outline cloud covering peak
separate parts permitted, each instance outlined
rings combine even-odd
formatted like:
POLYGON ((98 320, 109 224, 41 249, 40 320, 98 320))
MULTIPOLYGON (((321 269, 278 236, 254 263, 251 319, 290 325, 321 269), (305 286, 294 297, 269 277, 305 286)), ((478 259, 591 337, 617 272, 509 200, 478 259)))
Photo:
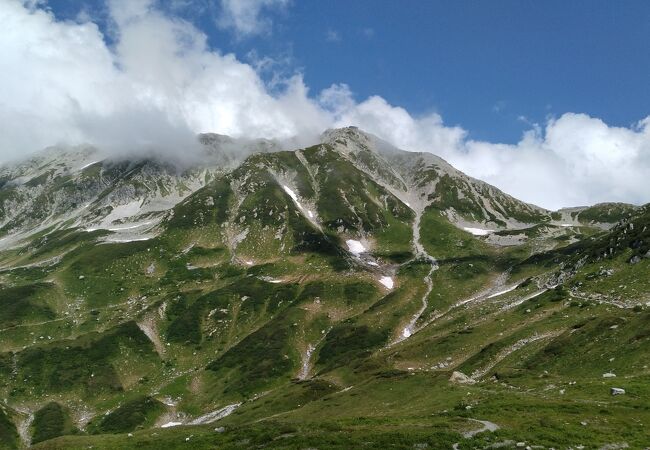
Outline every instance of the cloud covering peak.
MULTIPOLYGON (((152 150, 177 157, 196 144, 196 133, 213 132, 239 137, 286 139, 297 135, 305 142, 315 139, 326 128, 355 125, 407 150, 435 152, 466 173, 495 185, 524 200, 550 208, 607 201, 649 202, 650 192, 643 184, 650 174, 650 116, 627 128, 613 127, 596 118, 581 114, 567 113, 525 133, 519 143, 512 145, 473 141, 462 127, 445 125, 441 116, 435 113, 417 117, 376 95, 358 103, 347 85, 338 83, 319 93, 310 93, 300 73, 280 79, 281 90, 267 86, 254 67, 208 46, 206 35, 189 22, 161 11, 152 0, 109 0, 110 39, 87 17, 74 22, 58 20, 44 8, 16 0, 0 1, 0 112, 0 162, 56 143, 91 143, 108 151, 127 153, 152 150)), ((265 29, 266 23, 259 13, 265 7, 286 5, 286 1, 221 2, 226 12, 221 22, 244 33, 265 29)))

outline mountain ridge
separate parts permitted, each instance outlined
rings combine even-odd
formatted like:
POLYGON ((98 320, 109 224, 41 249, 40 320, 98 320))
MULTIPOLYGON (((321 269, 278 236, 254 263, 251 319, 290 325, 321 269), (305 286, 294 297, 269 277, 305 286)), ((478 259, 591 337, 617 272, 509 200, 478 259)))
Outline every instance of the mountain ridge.
MULTIPOLYGON (((46 152, 22 163, 0 169, 1 190, 0 215, 0 233, 13 233, 58 217, 52 224, 66 222, 61 215, 67 209, 85 218, 73 224, 109 227, 112 221, 126 218, 123 214, 139 215, 151 213, 159 217, 183 199, 203 186, 213 177, 234 170, 251 155, 282 151, 282 145, 276 141, 260 140, 236 140, 223 135, 203 134, 198 137, 208 157, 205 161, 183 169, 160 160, 143 159, 129 161, 122 158, 106 159, 98 150, 85 146, 74 148, 67 153, 59 148, 51 148, 46 152), (61 192, 73 201, 57 200, 61 192), (91 209, 86 212, 79 211, 85 205, 91 209), (17 209, 20 203, 31 206, 17 209), (36 203, 44 210, 39 215, 36 203), (30 219, 26 209, 34 216, 30 219), (136 200, 140 207, 133 205, 136 200)), ((325 131, 321 137, 321 145, 329 145, 385 187, 389 186, 398 197, 422 210, 432 202, 461 228, 491 228, 500 229, 525 228, 542 221, 554 222, 554 218, 563 218, 576 225, 581 222, 571 215, 563 216, 560 211, 554 213, 520 201, 485 183, 467 176, 433 154, 405 152, 373 136, 352 127, 325 131), (437 193, 435 187, 439 182, 442 188, 437 193)), ((591 214, 592 224, 599 224, 598 218, 605 215, 591 214)), ((626 213, 634 209, 626 206, 626 213)), ((590 211, 596 207, 583 208, 590 211)))

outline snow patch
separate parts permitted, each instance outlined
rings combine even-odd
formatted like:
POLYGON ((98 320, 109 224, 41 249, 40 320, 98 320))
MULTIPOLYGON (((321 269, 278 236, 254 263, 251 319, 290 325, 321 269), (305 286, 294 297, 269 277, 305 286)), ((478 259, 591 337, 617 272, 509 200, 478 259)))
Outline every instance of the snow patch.
POLYGON ((242 404, 240 403, 233 404, 228 405, 218 410, 208 413, 197 418, 190 422, 189 421, 189 425, 199 425, 211 423, 221 419, 231 414, 242 404))
POLYGON ((485 236, 495 231, 494 230, 477 228, 469 227, 463 227, 464 230, 476 236, 485 236))
POLYGON ((178 426, 184 424, 181 422, 168 422, 160 426, 160 428, 166 428, 178 426))
POLYGON ((520 284, 515 284, 505 289, 492 294, 487 297, 488 299, 496 297, 512 291, 518 287, 519 285, 520 284))
POLYGON ((281 279, 278 279, 266 276, 257 277, 266 282, 272 283, 275 284, 283 283, 285 281, 281 279))
POLYGON ((110 238, 110 237, 105 239, 104 242, 109 243, 123 243, 141 241, 146 241, 152 239, 153 236, 147 236, 143 237, 123 238, 110 238))
POLYGON ((392 277, 384 276, 379 279, 379 282, 387 288, 390 289, 392 289, 394 285, 394 281, 393 281, 392 277))
POLYGON ((361 242, 356 240, 348 239, 346 242, 349 251, 356 256, 358 256, 362 253, 366 252, 367 250, 361 242))
POLYGON ((292 189, 285 185, 283 185, 283 188, 285 191, 302 210, 302 207, 299 202, 296 194, 292 189))
POLYGON ((101 161, 99 160, 97 160, 84 165, 76 170, 78 171, 82 171, 86 168, 91 166, 101 161))

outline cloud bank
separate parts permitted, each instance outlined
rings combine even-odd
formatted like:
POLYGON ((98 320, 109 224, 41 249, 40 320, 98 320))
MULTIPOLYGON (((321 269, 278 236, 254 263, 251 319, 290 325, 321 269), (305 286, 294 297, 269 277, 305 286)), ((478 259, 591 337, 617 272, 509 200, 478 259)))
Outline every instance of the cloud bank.
MULTIPOLYGON (((208 46, 206 35, 192 24, 163 12, 150 0, 109 0, 111 46, 99 27, 87 18, 63 22, 34 2, 7 0, 0 2, 0 123, 0 162, 58 143, 91 143, 109 151, 126 153, 152 149, 173 156, 189 152, 199 132, 214 132, 236 136, 285 139, 298 136, 305 141, 314 140, 325 128, 355 125, 407 150, 435 152, 466 173, 495 185, 518 198, 550 208, 607 201, 650 202, 650 190, 643 184, 650 174, 650 116, 627 128, 612 127, 597 118, 569 112, 525 133, 516 146, 469 140, 465 129, 445 125, 438 113, 417 117, 376 95, 358 103, 347 85, 338 83, 319 93, 310 93, 300 74, 281 79, 281 89, 267 86, 254 67, 208 46)), ((269 31, 269 22, 260 16, 263 8, 287 6, 284 0, 221 1, 224 13, 219 23, 240 36, 269 31)))

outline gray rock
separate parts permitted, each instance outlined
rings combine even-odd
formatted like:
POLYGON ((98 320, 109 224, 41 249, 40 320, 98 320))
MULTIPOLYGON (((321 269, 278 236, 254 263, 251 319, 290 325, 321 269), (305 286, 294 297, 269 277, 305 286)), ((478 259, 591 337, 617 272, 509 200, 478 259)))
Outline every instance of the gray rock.
POLYGON ((624 389, 620 388, 618 388, 613 387, 610 391, 613 396, 619 395, 623 395, 626 393, 624 389))
POLYGON ((462 384, 473 384, 477 381, 472 378, 459 371, 454 371, 451 376, 449 381, 453 383, 462 384))

